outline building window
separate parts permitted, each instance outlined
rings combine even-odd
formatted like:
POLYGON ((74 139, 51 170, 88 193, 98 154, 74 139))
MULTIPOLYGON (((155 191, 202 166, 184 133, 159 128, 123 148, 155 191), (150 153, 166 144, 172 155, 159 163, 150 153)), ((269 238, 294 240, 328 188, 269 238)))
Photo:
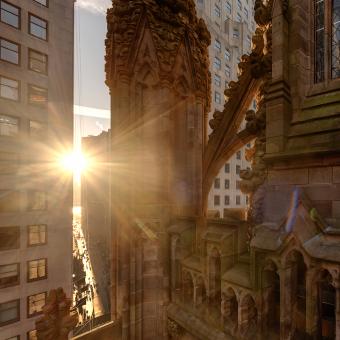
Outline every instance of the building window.
POLYGON ((35 2, 40 4, 46 7, 48 7, 48 0, 34 0, 35 2))
POLYGON ((240 185, 241 183, 238 179, 236 182, 236 189, 239 190, 240 190, 240 185))
POLYGON ((29 261, 27 263, 27 281, 30 282, 45 279, 47 278, 47 259, 37 259, 39 260, 35 260, 29 261))
POLYGON ((229 179, 225 179, 225 189, 230 189, 230 180, 229 179))
POLYGON ((230 61, 231 57, 231 54, 229 49, 225 49, 225 59, 228 61, 230 61))
POLYGON ((239 37, 239 30, 238 29, 234 29, 233 32, 233 38, 238 39, 239 37))
POLYGON ((229 65, 225 65, 225 75, 230 78, 231 74, 231 69, 229 65))
POLYGON ((224 202, 226 206, 230 205, 230 196, 229 195, 225 195, 224 200, 226 201, 224 202))
POLYGON ((32 246, 45 245, 47 242, 47 226, 45 225, 32 225, 28 226, 28 246, 32 246))
POLYGON ((242 7, 241 0, 237 0, 238 9, 241 10, 242 10, 242 7))
POLYGON ((1 22, 5 23, 9 25, 19 29, 20 27, 21 15, 20 8, 13 5, 8 2, 2 0, 0 1, 1 15, 1 22))
POLYGON ((20 227, 16 226, 12 226, 14 227, 0 227, 0 251, 10 250, 15 249, 19 249, 20 247, 20 227))
POLYGON ((34 36, 38 38, 43 40, 47 40, 48 38, 48 22, 45 20, 36 16, 29 14, 29 33, 34 36))
POLYGON ((214 43, 214 48, 219 52, 221 52, 221 45, 220 41, 216 39, 214 43))
POLYGON ((242 21, 242 17, 241 17, 240 13, 237 13, 236 20, 237 22, 241 22, 242 21))
POLYGON ((20 320, 20 300, 18 299, 16 300, 10 301, 2 303, 0 303, 0 326, 2 326, 16 322, 20 320))
POLYGON ((48 93, 47 89, 38 87, 38 86, 33 85, 29 84, 28 87, 28 102, 31 104, 36 105, 43 106, 47 105, 48 97, 48 93))
POLYGON ((230 2, 228 1, 226 1, 225 6, 226 12, 230 15, 232 11, 232 7, 230 2))
POLYGON ((315 61, 315 83, 324 81, 325 63, 324 57, 325 49, 325 9, 325 5, 324 0, 316 0, 315 3, 315 61))
POLYGON ((18 65, 20 62, 20 46, 17 44, 3 38, 0 38, 0 59, 7 62, 18 65))
POLYGON ((220 87, 221 85, 221 77, 219 75, 215 74, 214 75, 214 82, 215 86, 220 87))
POLYGON ((214 11, 216 17, 221 17, 221 10, 219 6, 215 4, 214 11))
POLYGON ((16 264, 0 265, 0 288, 3 288, 13 286, 20 284, 20 264, 18 263, 14 263, 16 264))
POLYGON ((236 197, 236 205, 240 205, 241 203, 241 198, 238 194, 236 197))
POLYGON ((37 139, 45 138, 47 133, 47 125, 40 122, 34 121, 30 121, 29 124, 29 132, 31 137, 37 139))
POLYGON ((12 100, 17 101, 19 100, 19 82, 16 80, 12 79, 2 76, 0 76, 0 97, 3 98, 12 100))
POLYGON ((219 206, 220 204, 220 196, 216 195, 214 197, 214 204, 215 206, 219 206))
POLYGON ((11 213, 20 211, 20 205, 21 197, 20 192, 16 191, 0 190, 0 213, 11 213))
POLYGON ((4 115, 0 115, 0 136, 14 136, 18 134, 19 130, 19 119, 14 117, 4 115))
POLYGON ((47 201, 46 192, 42 191, 30 191, 28 195, 29 200, 28 205, 28 209, 31 211, 39 211, 46 210, 47 208, 47 201))
POLYGON ((27 340, 38 340, 37 336, 37 332, 36 330, 32 330, 28 332, 27 333, 27 340))
POLYGON ((48 57, 47 55, 31 49, 29 49, 29 62, 28 66, 30 70, 37 72, 37 73, 46 74, 48 73, 48 57))
POLYGON ((249 14, 247 8, 244 8, 244 13, 247 20, 249 18, 249 14))
POLYGON ((239 160, 241 160, 241 151, 239 151, 241 150, 237 151, 236 155, 236 159, 239 160))
POLYGON ((19 159, 17 154, 16 153, 6 152, 1 152, 0 150, 0 174, 14 174, 17 172, 19 164, 19 159))
POLYGON ((225 88, 228 88, 228 81, 226 79, 225 84, 225 88))
POLYGON ((241 168, 239 165, 236 165, 236 174, 240 174, 241 168))
POLYGON ((330 76, 332 80, 340 77, 340 0, 334 0, 325 2, 324 0, 315 0, 315 12, 314 35, 315 43, 314 60, 315 58, 314 67, 314 82, 319 83, 325 81, 330 76), (330 69, 326 69, 327 67, 325 61, 329 49, 331 51, 330 62, 330 69), (332 33, 329 35, 324 33, 328 31, 332 33), (331 18, 328 21, 327 18, 331 18), (329 10, 330 14, 328 16, 329 10))
POLYGON ((332 49, 331 66, 332 64, 331 75, 332 79, 339 78, 340 76, 340 1, 338 0, 333 0, 332 3, 332 49))
POLYGON ((230 173, 230 164, 228 163, 226 164, 225 165, 225 173, 230 173))
POLYGON ((219 92, 215 91, 215 103, 220 104, 221 104, 221 94, 219 92))
POLYGON ((248 34, 247 36, 247 42, 248 48, 251 48, 251 38, 248 34))
POLYGON ((198 0, 198 4, 201 6, 205 5, 204 4, 204 1, 202 0, 198 0))
POLYGON ((220 189, 220 178, 215 178, 214 183, 214 188, 216 189, 220 189))
POLYGON ((44 293, 41 293, 33 295, 27 297, 27 316, 28 318, 31 317, 38 315, 42 313, 42 309, 45 304, 46 300, 46 292, 42 292, 44 293))
POLYGON ((215 57, 214 60, 214 67, 216 70, 220 70, 221 68, 221 60, 217 57, 215 57))

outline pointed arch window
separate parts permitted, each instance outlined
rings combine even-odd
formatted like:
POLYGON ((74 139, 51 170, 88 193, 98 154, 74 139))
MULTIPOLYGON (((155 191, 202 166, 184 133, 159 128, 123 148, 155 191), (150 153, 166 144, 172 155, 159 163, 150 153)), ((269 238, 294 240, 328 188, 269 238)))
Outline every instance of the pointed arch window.
POLYGON ((332 7, 332 44, 331 48, 332 52, 331 59, 331 75, 333 79, 335 78, 339 78, 340 76, 340 0, 333 0, 332 7))
POLYGON ((315 15, 314 20, 314 38, 315 42, 314 57, 314 82, 317 83, 332 79, 340 78, 340 0, 332 0, 328 1, 324 0, 314 0, 314 11, 315 15))

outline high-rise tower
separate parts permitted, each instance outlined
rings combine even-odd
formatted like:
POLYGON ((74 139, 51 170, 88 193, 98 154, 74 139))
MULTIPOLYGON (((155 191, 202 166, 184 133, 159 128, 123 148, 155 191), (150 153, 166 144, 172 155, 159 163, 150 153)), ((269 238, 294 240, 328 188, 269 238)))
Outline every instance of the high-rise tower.
POLYGON ((58 162, 63 153, 72 151, 73 125, 73 32, 74 0, 0 0, 0 197, 0 339, 35 339, 35 319, 40 314, 45 301, 47 292, 52 288, 63 287, 69 297, 72 291, 72 174, 61 170, 58 162))

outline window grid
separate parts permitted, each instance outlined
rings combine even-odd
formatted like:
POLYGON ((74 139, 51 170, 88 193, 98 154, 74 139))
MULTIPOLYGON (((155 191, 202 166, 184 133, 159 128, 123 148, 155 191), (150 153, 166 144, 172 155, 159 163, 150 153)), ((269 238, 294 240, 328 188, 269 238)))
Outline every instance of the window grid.
POLYGON ((41 106, 45 106, 47 105, 48 97, 48 91, 46 88, 42 88, 35 85, 29 84, 28 85, 28 100, 29 104, 41 106))
POLYGON ((220 204, 220 196, 216 195, 214 197, 214 204, 215 206, 219 206, 220 204))
POLYGON ((0 97, 6 99, 17 101, 19 100, 19 81, 9 78, 2 76, 0 76, 0 97))
POLYGON ((0 0, 0 21, 15 28, 20 29, 21 25, 21 9, 18 7, 6 1, 2 0, 0 0))
POLYGON ((315 83, 318 83, 324 81, 325 75, 324 73, 325 65, 324 55, 325 51, 325 42, 324 38, 325 26, 325 7, 324 0, 316 0, 315 3, 315 61, 315 83))
POLYGON ((220 104, 221 104, 221 94, 219 92, 215 91, 215 103, 220 104))
POLYGON ((39 73, 43 74, 47 74, 48 72, 48 57, 47 55, 29 48, 28 68, 33 71, 39 73))
POLYGON ((16 249, 20 249, 20 227, 16 226, 9 226, 7 227, 0 227, 0 251, 16 249))
POLYGON ((38 315, 42 314, 42 307, 45 305, 47 293, 46 292, 42 292, 42 293, 35 294, 27 297, 27 317, 29 318, 38 315))
POLYGON ((20 64, 20 45, 8 40, 1 37, 0 38, 0 44, 1 48, 0 53, 0 59, 7 62, 18 65, 20 64))
POLYGON ((47 0, 32 0, 35 2, 45 7, 48 7, 49 5, 49 1, 47 0))
POLYGON ((0 303, 0 327, 13 323, 14 323, 20 320, 20 300, 18 299, 16 300, 9 301, 2 303, 0 303))
POLYGON ((30 282, 46 279, 47 277, 47 260, 45 257, 44 259, 40 259, 28 261, 27 264, 27 281, 30 282))
POLYGON ((47 226, 45 225, 32 225, 28 226, 28 246, 33 247, 31 246, 36 246, 43 245, 47 244, 47 226))
POLYGON ((224 202, 226 206, 230 205, 230 196, 229 195, 225 195, 225 202, 224 202))
POLYGON ((17 118, 5 115, 0 115, 0 136, 4 136, 11 137, 16 136, 19 132, 19 119, 17 118))
POLYGON ((29 34, 43 40, 48 40, 48 22, 45 20, 41 18, 30 13, 29 14, 29 34))
POLYGON ((13 286, 20 284, 20 264, 18 263, 14 263, 12 264, 0 265, 0 288, 3 288, 13 286))
POLYGON ((332 44, 331 49, 332 53, 331 58, 331 77, 332 79, 339 78, 340 76, 340 1, 338 0, 332 0, 332 44))
POLYGON ((220 70, 221 68, 221 60, 217 57, 215 57, 214 60, 214 67, 216 70, 220 70))

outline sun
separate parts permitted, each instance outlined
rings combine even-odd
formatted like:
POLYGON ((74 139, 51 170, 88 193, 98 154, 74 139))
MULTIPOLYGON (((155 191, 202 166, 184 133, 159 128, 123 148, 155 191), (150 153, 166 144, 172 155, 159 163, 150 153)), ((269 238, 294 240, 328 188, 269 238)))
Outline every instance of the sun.
POLYGON ((74 151, 63 155, 60 159, 60 164, 63 169, 68 172, 72 172, 75 176, 79 176, 85 171, 88 166, 88 162, 86 158, 81 151, 74 151))

